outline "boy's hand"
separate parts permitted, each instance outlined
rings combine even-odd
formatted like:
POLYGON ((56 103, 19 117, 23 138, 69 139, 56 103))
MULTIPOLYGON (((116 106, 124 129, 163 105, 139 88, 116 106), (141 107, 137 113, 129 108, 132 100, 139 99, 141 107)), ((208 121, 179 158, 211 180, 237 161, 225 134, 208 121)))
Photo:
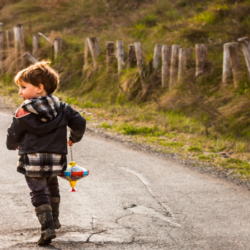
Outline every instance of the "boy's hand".
POLYGON ((70 147, 73 146, 74 143, 70 140, 67 141, 69 142, 67 142, 70 147))

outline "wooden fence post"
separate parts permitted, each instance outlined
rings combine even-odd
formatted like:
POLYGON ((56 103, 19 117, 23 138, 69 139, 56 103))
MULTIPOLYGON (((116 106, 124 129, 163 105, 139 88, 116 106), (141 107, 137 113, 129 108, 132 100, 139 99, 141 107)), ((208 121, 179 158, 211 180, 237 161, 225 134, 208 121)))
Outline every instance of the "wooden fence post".
POLYGON ((179 51, 181 47, 180 45, 172 45, 171 63, 170 74, 170 76, 169 89, 172 90, 174 86, 175 81, 177 80, 178 68, 179 51))
POLYGON ((34 58, 37 58, 40 46, 39 35, 33 35, 33 47, 32 54, 34 58))
POLYGON ((10 57, 12 51, 11 51, 14 46, 14 35, 12 30, 8 30, 7 29, 6 34, 7 50, 10 57))
POLYGON ((88 65, 88 60, 89 50, 88 41, 86 37, 85 42, 84 57, 84 65, 83 70, 85 70, 86 69, 88 65))
POLYGON ((129 44, 128 47, 128 68, 131 68, 135 66, 137 61, 136 59, 135 46, 134 44, 129 44))
POLYGON ((4 71, 3 70, 4 53, 4 32, 2 31, 0 31, 0 72, 4 71))
POLYGON ((31 63, 34 64, 38 62, 36 59, 37 58, 35 58, 28 52, 26 52, 23 56, 23 58, 27 60, 31 63))
POLYGON ((169 79, 170 75, 171 60, 171 56, 172 48, 171 46, 163 45, 162 48, 162 88, 168 88, 169 79))
MULTIPOLYGON (((97 58, 99 51, 99 45, 98 38, 92 37, 86 39, 89 51, 90 51, 93 61, 93 67, 95 71, 97 68, 97 58)), ((85 48, 86 50, 86 45, 85 48)))
POLYGON ((139 74, 142 82, 143 84, 143 56, 141 44, 140 42, 136 42, 134 43, 135 47, 135 50, 137 62, 138 70, 139 68, 139 74))
POLYGON ((99 38, 95 38, 95 43, 96 53, 98 57, 100 54, 99 40, 99 38))
POLYGON ((21 51, 21 53, 24 53, 25 51, 25 33, 23 24, 19 24, 20 29, 19 27, 20 37, 20 44, 21 46, 20 45, 21 51))
POLYGON ((248 77, 249 83, 250 81, 250 45, 249 38, 247 37, 243 37, 245 38, 241 38, 237 40, 240 42, 242 51, 243 51, 243 53, 246 63, 247 67, 248 77))
POLYGON ((55 60, 56 60, 60 52, 62 51, 63 41, 61 38, 58 37, 54 39, 54 56, 55 60))
POLYGON ((187 65, 189 60, 190 60, 192 52, 192 49, 184 49, 180 48, 179 54, 179 58, 178 75, 178 80, 180 81, 184 76, 187 70, 187 65))
POLYGON ((20 44, 20 36, 19 27, 20 26, 16 25, 14 27, 14 41, 15 51, 16 57, 18 57, 18 53, 20 44))
POLYGON ((153 64, 153 68, 155 72, 158 68, 160 63, 160 59, 162 50, 162 45, 158 44, 156 44, 154 50, 153 64))
POLYGON ((234 85, 236 89, 238 86, 238 84, 241 78, 240 75, 240 71, 241 69, 238 54, 238 43, 236 42, 232 42, 234 43, 229 43, 228 49, 229 51, 230 56, 230 60, 232 67, 234 81, 234 85))
MULTIPOLYGON (((18 59, 19 55, 19 49, 22 55, 23 54, 25 50, 25 34, 23 24, 16 24, 14 27, 14 34, 15 48, 16 60, 18 59)), ((17 62, 17 66, 18 68, 18 64, 17 62)))
POLYGON ((125 63, 124 62, 124 42, 122 41, 118 41, 120 40, 116 41, 116 50, 117 48, 116 55, 118 63, 118 71, 119 73, 122 69, 125 63))
POLYGON ((232 70, 230 62, 230 56, 228 48, 228 43, 227 43, 223 45, 223 67, 222 80, 222 84, 224 84, 228 83, 228 82, 232 75, 232 70))
POLYGON ((207 52, 208 48, 206 44, 197 44, 195 45, 196 53, 196 77, 197 77, 204 74, 205 66, 204 68, 207 58, 207 52))
POLYGON ((106 42, 106 55, 107 67, 107 71, 110 71, 111 70, 112 62, 113 64, 114 54, 114 42, 110 41, 106 42))

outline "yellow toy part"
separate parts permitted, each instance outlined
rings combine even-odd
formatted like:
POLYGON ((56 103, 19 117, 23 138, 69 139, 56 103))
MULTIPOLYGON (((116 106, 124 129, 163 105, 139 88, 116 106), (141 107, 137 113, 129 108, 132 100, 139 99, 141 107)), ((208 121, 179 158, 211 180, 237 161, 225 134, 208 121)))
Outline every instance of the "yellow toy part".
POLYGON ((76 181, 71 181, 73 180, 69 181, 72 188, 74 188, 76 184, 76 181))

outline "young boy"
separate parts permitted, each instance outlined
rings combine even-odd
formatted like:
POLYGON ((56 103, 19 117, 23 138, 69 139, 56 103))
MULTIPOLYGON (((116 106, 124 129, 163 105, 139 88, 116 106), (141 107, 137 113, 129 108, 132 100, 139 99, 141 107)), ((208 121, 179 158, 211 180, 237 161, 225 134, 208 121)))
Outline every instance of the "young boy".
POLYGON ((59 101, 59 99, 51 94, 58 88, 59 79, 58 74, 45 62, 39 62, 19 72, 15 78, 15 82, 19 87, 19 94, 24 101, 20 108, 15 113, 12 123, 8 129, 7 140, 6 144, 9 150, 14 150, 19 149, 18 153, 19 157, 17 165, 17 171, 25 175, 25 178, 30 190, 31 201, 35 209, 36 214, 41 225, 41 236, 38 241, 38 245, 46 245, 51 243, 51 239, 56 237, 55 230, 61 227, 60 223, 58 219, 60 198, 59 188, 57 176, 67 168, 67 125, 70 129, 70 134, 68 142, 69 146, 81 140, 85 131, 86 123, 85 119, 69 105, 59 101))

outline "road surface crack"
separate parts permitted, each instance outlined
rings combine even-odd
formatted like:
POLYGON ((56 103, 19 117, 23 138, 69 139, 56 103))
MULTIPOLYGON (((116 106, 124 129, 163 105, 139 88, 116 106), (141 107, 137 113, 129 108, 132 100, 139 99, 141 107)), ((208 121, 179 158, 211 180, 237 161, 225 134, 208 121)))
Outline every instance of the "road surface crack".
POLYGON ((120 167, 119 168, 132 174, 136 176, 143 184, 146 188, 148 192, 152 197, 165 211, 165 216, 170 217, 172 217, 171 213, 170 213, 164 205, 155 197, 151 191, 148 186, 148 184, 141 175, 132 170, 126 168, 120 167))
POLYGON ((103 230, 96 232, 91 233, 89 237, 87 238, 86 243, 90 243, 90 239, 93 235, 98 234, 100 234, 105 232, 108 230, 105 230, 107 229, 103 230))

